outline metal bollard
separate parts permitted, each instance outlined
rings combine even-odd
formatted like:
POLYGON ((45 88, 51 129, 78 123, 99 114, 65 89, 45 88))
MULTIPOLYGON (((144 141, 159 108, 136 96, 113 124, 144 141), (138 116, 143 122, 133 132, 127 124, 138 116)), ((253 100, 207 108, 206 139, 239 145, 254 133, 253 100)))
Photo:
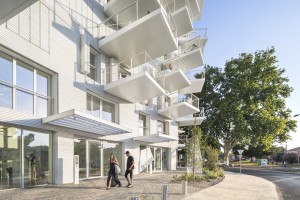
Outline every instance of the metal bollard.
POLYGON ((168 188, 168 187, 166 184, 164 187, 163 185, 162 192, 162 200, 167 200, 168 188))
POLYGON ((130 200, 138 200, 138 197, 131 197, 130 200))
POLYGON ((187 195, 187 181, 183 180, 181 181, 182 183, 182 195, 187 195))

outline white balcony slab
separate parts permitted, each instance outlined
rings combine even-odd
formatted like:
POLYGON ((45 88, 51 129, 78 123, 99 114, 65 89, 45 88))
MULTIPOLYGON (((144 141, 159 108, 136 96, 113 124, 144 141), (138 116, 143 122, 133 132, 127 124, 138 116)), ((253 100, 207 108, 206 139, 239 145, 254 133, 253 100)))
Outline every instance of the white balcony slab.
POLYGON ((193 14, 192 19, 193 21, 198 20, 200 20, 202 16, 202 12, 204 1, 205 0, 191 0, 190 2, 191 8, 191 10, 193 14))
POLYGON ((176 137, 171 136, 159 133, 155 134, 150 134, 150 135, 134 137, 133 140, 136 141, 144 142, 149 143, 158 143, 163 142, 178 141, 178 138, 176 137))
MULTIPOLYGON (((164 87, 166 91, 171 92, 190 86, 191 84, 190 82, 184 73, 180 69, 178 70, 169 71, 171 70, 165 70, 163 73, 165 77, 164 82, 165 80, 165 84, 164 87)), ((158 82, 163 86, 163 82, 162 81, 158 82)))
POLYGON ((173 13, 172 14, 173 19, 175 23, 177 32, 177 36, 180 36, 189 32, 193 30, 193 28, 191 18, 189 14, 188 10, 186 6, 185 6, 180 9, 177 10, 173 13))
POLYGON ((0 5, 0 25, 4 23, 24 10, 39 0, 1 0, 0 5))
POLYGON ((191 85, 182 89, 179 90, 179 93, 182 94, 200 93, 202 90, 205 80, 203 77, 202 79, 200 79, 190 80, 191 85))
POLYGON ((174 37, 164 12, 161 8, 154 11, 136 21, 135 21, 123 28, 111 34, 104 38, 99 40, 99 47, 106 55, 114 58, 120 61, 129 58, 142 52, 147 52, 153 59, 160 56, 164 55, 177 49, 177 41, 174 37))
POLYGON ((186 116, 178 118, 176 120, 179 126, 191 126, 195 124, 196 122, 196 125, 200 125, 205 119, 205 117, 193 117, 193 115, 188 115, 190 116, 186 116))
POLYGON ((140 73, 133 75, 127 77, 104 85, 104 91, 105 91, 113 95, 133 103, 137 102, 141 102, 145 100, 160 96, 166 93, 165 92, 164 90, 148 72, 140 72, 140 73))
POLYGON ((156 0, 150 0, 152 1, 146 0, 116 0, 111 0, 106 4, 104 6, 104 12, 108 17, 112 17, 113 21, 116 22, 117 20, 116 13, 118 16, 118 22, 121 24, 125 24, 131 21, 135 21, 138 17, 140 18, 144 16, 148 13, 156 10, 161 7, 160 6, 159 2, 156 0))
POLYGON ((132 131, 129 129, 121 126, 112 122, 107 121, 87 114, 73 109, 68 111, 57 114, 43 118, 42 121, 43 124, 53 125, 72 129, 81 131, 95 134, 103 136, 119 134, 129 133, 132 131))
POLYGON ((200 111, 199 108, 195 107, 192 105, 186 102, 181 102, 174 104, 164 108, 158 110, 157 113, 170 119, 174 119, 188 115, 196 113, 200 111))

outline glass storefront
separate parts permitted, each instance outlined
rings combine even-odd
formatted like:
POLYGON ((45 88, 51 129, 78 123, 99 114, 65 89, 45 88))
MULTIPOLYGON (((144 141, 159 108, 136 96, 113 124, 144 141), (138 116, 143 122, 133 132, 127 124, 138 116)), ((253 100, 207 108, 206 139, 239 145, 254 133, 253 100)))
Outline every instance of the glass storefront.
POLYGON ((152 170, 155 171, 169 170, 169 159, 168 154, 169 150, 168 148, 154 147, 149 147, 140 145, 140 172, 148 172, 149 170, 150 165, 149 164, 152 163, 152 170), (149 160, 151 161, 152 159, 152 162, 149 162, 149 160), (147 167, 148 164, 148 168, 147 167))
POLYGON ((89 156, 90 156, 89 163, 89 173, 90 177, 100 176, 101 174, 101 143, 97 141, 90 141, 89 146, 89 151, 90 149, 89 156))
POLYGON ((103 141, 103 175, 106 176, 107 176, 109 169, 109 157, 112 152, 116 157, 117 158, 120 165, 121 167, 122 165, 122 156, 125 156, 122 154, 122 150, 121 145, 120 143, 116 143, 112 142, 103 141))
POLYGON ((117 143, 105 141, 99 141, 79 139, 74 139, 74 155, 79 155, 79 178, 86 178, 95 177, 103 175, 103 176, 107 176, 109 168, 109 157, 112 152, 116 156, 118 160, 120 165, 122 165, 122 153, 121 144, 117 143), (89 151, 87 155, 86 149, 88 144, 89 151), (88 170, 86 167, 88 161, 88 170), (90 173, 87 173, 87 169, 88 171, 90 173))
POLYGON ((50 153, 50 134, 37 132, 5 126, 0 125, 0 189, 27 187, 37 185, 45 184, 51 182, 50 175, 50 168, 51 162, 50 153), (22 175, 22 168, 24 172, 22 175), (21 182, 23 178, 24 182, 21 182))

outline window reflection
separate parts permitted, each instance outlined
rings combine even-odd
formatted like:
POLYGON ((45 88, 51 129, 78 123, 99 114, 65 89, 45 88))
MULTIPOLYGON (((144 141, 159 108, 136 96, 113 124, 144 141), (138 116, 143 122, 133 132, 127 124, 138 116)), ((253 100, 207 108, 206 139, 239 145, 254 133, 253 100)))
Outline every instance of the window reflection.
POLYGON ((37 93, 45 96, 49 96, 48 93, 48 75, 40 71, 37 71, 37 76, 36 80, 37 84, 36 83, 37 93))
POLYGON ((92 141, 91 140, 89 146, 90 154, 89 152, 90 158, 89 163, 90 169, 90 173, 89 173, 91 177, 98 176, 102 175, 101 174, 100 152, 101 146, 100 142, 92 141))
POLYGON ((16 80, 17 86, 28 90, 33 91, 33 68, 21 62, 17 61, 16 72, 16 80))
POLYGON ((0 84, 0 107, 4 107, 12 109, 12 88, 4 85, 0 84))
POLYGON ((92 110, 93 116, 100 117, 100 99, 96 97, 93 97, 93 109, 92 110))
POLYGON ((0 80, 10 83, 12 83, 12 58, 0 52, 0 80))
POLYGON ((21 183, 21 158, 20 154, 21 150, 21 130, 13 127, 8 127, 0 125, 0 189, 13 188, 15 188, 20 187, 21 183))
POLYGON ((44 184, 48 183, 49 179, 49 134, 24 130, 23 129, 24 145, 24 158, 25 156, 24 165, 24 175, 25 187, 33 185, 37 185, 44 184))
POLYGON ((37 97, 37 114, 42 117, 46 117, 48 112, 48 103, 47 99, 41 97, 37 97))
POLYGON ((19 90, 17 90, 16 93, 16 108, 19 112, 20 111, 28 113, 33 114, 33 95, 19 90))
POLYGON ((114 115, 115 111, 114 109, 114 105, 110 103, 103 101, 102 102, 102 118, 108 121, 113 122, 114 122, 114 117, 115 119, 114 115))

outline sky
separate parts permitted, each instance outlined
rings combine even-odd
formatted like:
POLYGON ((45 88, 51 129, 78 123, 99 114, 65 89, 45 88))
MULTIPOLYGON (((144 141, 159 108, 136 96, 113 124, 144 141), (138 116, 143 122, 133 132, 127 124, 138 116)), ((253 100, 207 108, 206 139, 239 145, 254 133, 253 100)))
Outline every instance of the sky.
MULTIPOLYGON (((258 50, 263 50, 274 45, 279 67, 286 69, 285 76, 289 78, 289 84, 294 90, 286 102, 287 107, 291 109, 293 116, 300 113, 300 0, 205 0, 204 3, 202 16, 201 20, 194 23, 194 28, 208 28, 208 41, 205 47, 204 59, 206 64, 223 68, 226 61, 238 57, 241 52, 253 53, 258 50)), ((293 118, 298 121, 298 127, 296 132, 291 132, 292 139, 287 142, 282 144, 285 148, 286 143, 288 149, 300 147, 300 116, 293 118)))

